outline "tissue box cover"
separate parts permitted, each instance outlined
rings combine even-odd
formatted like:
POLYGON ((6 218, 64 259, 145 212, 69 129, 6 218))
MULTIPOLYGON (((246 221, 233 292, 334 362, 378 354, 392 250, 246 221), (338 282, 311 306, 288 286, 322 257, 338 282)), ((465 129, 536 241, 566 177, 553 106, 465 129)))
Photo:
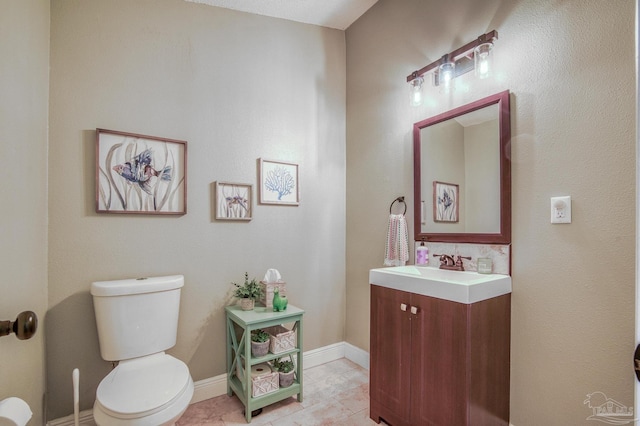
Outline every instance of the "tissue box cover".
POLYGON ((268 327, 263 330, 270 335, 270 352, 276 354, 291 350, 296 348, 296 335, 295 330, 290 330, 280 325, 268 327))
POLYGON ((260 281, 260 285, 262 289, 262 292, 260 298, 260 303, 268 308, 272 308, 273 304, 274 288, 279 287, 279 294, 282 296, 286 296, 286 282, 279 282, 267 283, 263 281, 260 281))

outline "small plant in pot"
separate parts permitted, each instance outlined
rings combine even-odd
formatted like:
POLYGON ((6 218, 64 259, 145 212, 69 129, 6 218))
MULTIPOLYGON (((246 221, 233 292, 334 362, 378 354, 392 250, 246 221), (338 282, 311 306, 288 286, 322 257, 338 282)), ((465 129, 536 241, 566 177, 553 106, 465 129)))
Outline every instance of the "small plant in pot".
POLYGON ((255 301, 259 299, 261 295, 262 291, 260 285, 256 282, 255 278, 249 281, 247 272, 245 272, 245 280, 243 285, 232 282, 232 283, 236 288, 234 292, 234 296, 240 298, 240 305, 242 310, 250 310, 254 309, 255 301))
POLYGON ((274 367, 279 374, 279 387, 288 387, 293 383, 294 379, 294 368, 295 366, 292 360, 288 360, 273 360, 274 367))
POLYGON ((252 356, 257 358, 264 356, 268 353, 269 349, 270 341, 270 335, 263 330, 259 329, 251 333, 251 348, 252 356))

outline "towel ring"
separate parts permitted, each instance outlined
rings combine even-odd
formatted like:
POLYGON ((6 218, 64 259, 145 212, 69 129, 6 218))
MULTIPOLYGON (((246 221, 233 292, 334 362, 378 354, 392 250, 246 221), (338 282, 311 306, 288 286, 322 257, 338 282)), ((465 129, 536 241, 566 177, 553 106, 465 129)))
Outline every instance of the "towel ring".
POLYGON ((389 213, 392 214, 392 209, 393 205, 397 202, 404 204, 404 210, 403 215, 407 214, 406 213, 407 208, 406 204, 404 200, 404 196, 400 196, 393 201, 390 206, 389 213))

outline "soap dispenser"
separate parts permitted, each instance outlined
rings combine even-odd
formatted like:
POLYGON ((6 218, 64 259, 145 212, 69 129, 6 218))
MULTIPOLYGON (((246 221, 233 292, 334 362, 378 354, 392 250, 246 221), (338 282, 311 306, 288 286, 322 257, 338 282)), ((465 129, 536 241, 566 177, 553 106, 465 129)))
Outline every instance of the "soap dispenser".
POLYGON ((416 255, 415 257, 416 261, 416 265, 428 265, 429 259, 428 248, 425 244, 424 242, 424 238, 423 238, 420 244, 420 246, 416 247, 416 255))

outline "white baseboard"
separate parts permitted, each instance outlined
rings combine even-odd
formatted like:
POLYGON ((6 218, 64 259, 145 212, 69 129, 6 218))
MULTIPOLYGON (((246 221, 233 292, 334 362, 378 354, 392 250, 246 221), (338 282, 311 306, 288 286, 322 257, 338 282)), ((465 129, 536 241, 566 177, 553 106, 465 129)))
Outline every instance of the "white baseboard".
POLYGON ((365 369, 369 371, 370 363, 369 353, 366 351, 350 344, 346 342, 343 342, 345 349, 344 357, 359 365, 365 369))
MULTIPOLYGON (((93 419, 93 415, 92 410, 84 410, 79 413, 79 426, 95 426, 95 423, 93 419)), ((75 420, 74 415, 70 415, 62 418, 57 419, 47 422, 47 426, 75 426, 75 420)))
MULTIPOLYGON (((308 351, 303 353, 303 368, 310 368, 343 358, 346 358, 368 370, 369 368, 369 353, 346 342, 338 343, 308 351)), ((226 373, 220 375, 198 381, 194 383, 194 394, 190 403, 196 403, 225 394, 227 391, 226 373)), ((65 417, 53 420, 47 423, 47 426, 74 426, 74 416, 70 415, 65 417)), ((95 425, 93 419, 92 410, 85 410, 80 413, 79 420, 80 426, 91 426, 95 425)))
POLYGON ((227 374, 222 374, 217 376, 201 380, 194 383, 194 394, 191 400, 190 404, 192 404, 225 394, 227 391, 227 374))
MULTIPOLYGON (((303 368, 310 368, 345 357, 368 369, 368 352, 362 350, 345 342, 341 342, 305 352, 303 354, 303 368), (366 366, 362 363, 366 359, 366 366)), ((222 374, 217 376, 195 382, 194 396, 191 401, 192 404, 198 402, 225 394, 227 390, 226 374, 222 374)))

